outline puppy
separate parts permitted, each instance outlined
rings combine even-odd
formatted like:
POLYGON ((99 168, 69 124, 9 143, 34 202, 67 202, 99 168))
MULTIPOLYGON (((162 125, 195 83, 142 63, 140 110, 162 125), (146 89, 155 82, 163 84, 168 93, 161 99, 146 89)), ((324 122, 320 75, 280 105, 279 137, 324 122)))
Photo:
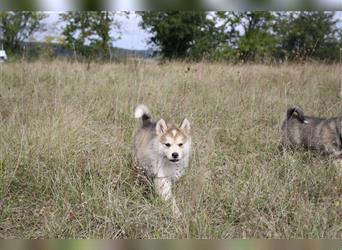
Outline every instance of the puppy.
POLYGON ((154 186, 156 191, 161 197, 165 201, 171 202, 173 213, 177 216, 181 215, 180 211, 172 194, 172 186, 184 173, 188 166, 191 146, 190 123, 185 117, 180 126, 172 125, 167 125, 163 119, 161 119, 157 122, 152 122, 149 110, 145 105, 141 104, 135 108, 135 118, 142 118, 142 125, 135 134, 134 139, 134 160, 139 170, 153 180, 154 186))
POLYGON ((301 147, 313 150, 316 150, 326 155, 331 155, 339 159, 342 155, 341 130, 342 117, 326 118, 322 118, 307 116, 305 116, 303 110, 298 107, 292 107, 287 110, 286 117, 281 128, 281 145, 285 148, 292 148, 301 147))

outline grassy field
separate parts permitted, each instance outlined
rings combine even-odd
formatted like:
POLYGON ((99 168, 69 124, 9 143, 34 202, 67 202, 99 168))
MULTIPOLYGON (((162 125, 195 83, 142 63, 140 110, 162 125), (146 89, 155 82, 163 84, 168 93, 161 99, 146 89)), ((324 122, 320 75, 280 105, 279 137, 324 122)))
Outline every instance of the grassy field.
POLYGON ((278 150, 280 125, 288 106, 298 103, 309 115, 332 116, 341 113, 341 66, 313 64, 276 66, 172 63, 160 65, 152 63, 134 62, 126 64, 91 64, 89 69, 86 64, 61 62, 0 64, 0 238, 241 238, 342 238, 342 180, 333 160, 308 152, 282 153, 278 150), (175 189, 176 199, 183 214, 180 219, 173 218, 170 208, 155 195, 152 189, 139 184, 132 168, 132 134, 139 124, 133 117, 133 111, 138 102, 147 104, 156 120, 162 117, 168 121, 178 123, 186 116, 192 124, 194 144, 190 167, 175 189))

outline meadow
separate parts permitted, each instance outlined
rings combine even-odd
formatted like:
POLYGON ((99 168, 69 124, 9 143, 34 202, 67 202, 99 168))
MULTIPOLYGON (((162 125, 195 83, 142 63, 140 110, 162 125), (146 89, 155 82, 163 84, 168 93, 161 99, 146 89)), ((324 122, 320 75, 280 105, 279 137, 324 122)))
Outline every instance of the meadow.
POLYGON ((134 61, 122 64, 87 64, 57 61, 53 62, 16 63, 0 64, 0 238, 213 238, 342 238, 342 179, 339 168, 329 159, 308 151, 282 152, 278 149, 280 139, 279 130, 287 108, 292 105, 300 105, 308 115, 335 116, 341 113, 341 66, 313 63, 273 65, 234 65, 215 63, 194 63, 172 62, 160 65, 152 62, 134 61), (132 169, 132 135, 141 122, 133 119, 133 111, 138 103, 144 103, 151 109, 153 119, 163 118, 169 122, 180 123, 185 116, 190 120, 192 128, 193 148, 190 166, 174 190, 177 202, 183 214, 179 219, 174 218, 170 208, 157 197, 152 188, 140 183, 132 169))

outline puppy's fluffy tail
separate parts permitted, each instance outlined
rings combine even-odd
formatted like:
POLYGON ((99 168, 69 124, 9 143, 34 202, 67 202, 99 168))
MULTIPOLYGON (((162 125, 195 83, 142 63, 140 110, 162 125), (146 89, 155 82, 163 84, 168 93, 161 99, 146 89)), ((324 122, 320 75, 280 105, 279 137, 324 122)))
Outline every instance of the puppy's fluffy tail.
POLYGON ((138 118, 142 118, 143 124, 144 125, 151 123, 151 118, 149 109, 143 104, 139 104, 136 108, 134 112, 134 117, 138 119, 138 118))
POLYGON ((301 108, 297 107, 290 107, 292 108, 288 108, 287 113, 287 120, 288 120, 295 117, 296 118, 301 122, 304 123, 308 123, 308 122, 305 117, 304 114, 303 110, 301 108))

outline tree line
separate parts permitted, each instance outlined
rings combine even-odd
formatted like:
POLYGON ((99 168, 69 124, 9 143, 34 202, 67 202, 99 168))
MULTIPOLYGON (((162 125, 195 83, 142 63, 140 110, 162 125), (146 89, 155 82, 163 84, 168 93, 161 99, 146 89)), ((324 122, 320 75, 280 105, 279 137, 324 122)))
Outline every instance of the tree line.
MULTIPOLYGON (((342 30, 339 26, 334 12, 312 11, 280 12, 259 11, 235 12, 170 11, 150 11, 134 13, 141 17, 140 27, 151 34, 150 45, 154 46, 156 53, 165 59, 200 60, 204 59, 216 61, 243 62, 256 62, 293 61, 313 59, 328 62, 339 60, 342 43, 342 30)), ((62 25, 62 30, 58 38, 58 43, 73 53, 74 57, 80 59, 98 58, 102 60, 109 60, 112 56, 112 47, 113 41, 120 39, 121 27, 117 17, 121 13, 106 11, 74 11, 59 13, 59 20, 62 25)), ((43 21, 48 16, 43 12, 23 12, 0 12, 0 42, 6 50, 13 54, 22 53, 23 45, 35 32, 44 32, 47 28, 43 21)), ((129 18, 129 13, 122 14, 129 18)), ((46 37, 47 42, 53 40, 46 37)))

